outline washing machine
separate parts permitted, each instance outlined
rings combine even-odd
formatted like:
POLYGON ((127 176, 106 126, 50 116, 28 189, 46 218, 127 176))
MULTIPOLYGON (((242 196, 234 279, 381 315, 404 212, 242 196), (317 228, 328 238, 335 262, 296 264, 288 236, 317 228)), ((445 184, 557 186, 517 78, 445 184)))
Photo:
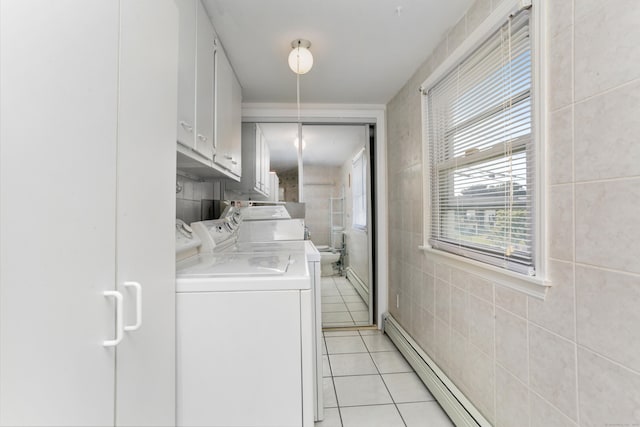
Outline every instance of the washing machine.
MULTIPOLYGON (((276 251, 202 251, 202 240, 187 226, 179 226, 176 232, 177 262, 176 268, 177 386, 177 426, 312 426, 314 418, 314 361, 313 312, 311 282, 304 252, 292 247, 276 251)), ((210 222, 220 248, 234 235, 234 229, 224 220, 210 222)))
POLYGON ((270 253, 293 252, 304 253, 311 282, 312 304, 313 354, 313 399, 314 421, 320 421, 324 418, 323 399, 323 370, 322 349, 323 343, 322 332, 320 264, 321 256, 310 240, 304 240, 304 222, 298 219, 291 219, 283 205, 269 206, 231 207, 226 209, 219 221, 204 221, 191 224, 194 231, 201 238, 203 250, 214 253, 245 252, 263 252, 270 253))

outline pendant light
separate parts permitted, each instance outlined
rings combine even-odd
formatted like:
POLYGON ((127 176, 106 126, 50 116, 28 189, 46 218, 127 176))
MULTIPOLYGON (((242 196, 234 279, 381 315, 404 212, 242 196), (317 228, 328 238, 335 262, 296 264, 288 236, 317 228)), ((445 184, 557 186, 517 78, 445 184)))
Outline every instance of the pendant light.
POLYGON ((305 74, 310 71, 313 65, 313 56, 309 50, 311 43, 307 40, 301 39, 297 39, 291 42, 292 49, 288 58, 288 62, 291 70, 297 74, 305 74))

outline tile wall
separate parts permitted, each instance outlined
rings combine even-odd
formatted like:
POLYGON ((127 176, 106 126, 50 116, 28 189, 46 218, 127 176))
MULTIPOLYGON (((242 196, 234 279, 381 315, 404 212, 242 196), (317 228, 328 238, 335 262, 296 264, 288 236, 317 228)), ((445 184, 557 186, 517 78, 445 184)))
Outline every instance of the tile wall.
POLYGON ((389 298, 391 312, 492 423, 498 426, 573 426, 640 425, 640 225, 637 220, 640 206, 640 5, 637 0, 547 0, 547 22, 549 82, 549 138, 547 146, 549 254, 550 276, 554 285, 543 302, 448 266, 438 264, 418 250, 423 238, 423 173, 421 161, 421 117, 418 87, 429 75, 488 15, 500 0, 477 0, 392 101, 388 105, 388 138, 390 259, 389 298), (396 294, 401 308, 396 308, 396 294))
POLYGON ((219 187, 216 183, 196 181, 177 174, 176 179, 177 184, 176 191, 176 217, 188 223, 201 220, 201 199, 220 199, 219 187))
POLYGON ((329 167, 310 165, 304 165, 303 171, 304 175, 304 185, 305 219, 305 223, 311 234, 311 240, 317 245, 331 245, 330 232, 330 210, 329 199, 340 195, 342 183, 341 179, 340 168, 336 167, 329 167))

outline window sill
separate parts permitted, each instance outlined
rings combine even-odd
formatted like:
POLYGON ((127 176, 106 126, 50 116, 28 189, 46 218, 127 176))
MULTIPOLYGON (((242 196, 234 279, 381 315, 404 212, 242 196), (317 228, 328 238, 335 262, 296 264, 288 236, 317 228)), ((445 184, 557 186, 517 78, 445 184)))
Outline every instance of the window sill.
POLYGON ((436 261, 481 277, 495 284, 515 290, 539 299, 544 300, 547 289, 552 285, 549 281, 537 276, 528 276, 503 269, 477 261, 453 254, 427 246, 419 246, 420 249, 433 256, 436 261))

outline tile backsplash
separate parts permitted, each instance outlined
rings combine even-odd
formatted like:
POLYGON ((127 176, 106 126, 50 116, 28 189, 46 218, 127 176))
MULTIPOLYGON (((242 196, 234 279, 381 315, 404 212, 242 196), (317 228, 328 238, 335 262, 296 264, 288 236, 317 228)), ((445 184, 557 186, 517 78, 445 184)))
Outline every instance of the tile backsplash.
POLYGON ((176 175, 176 217, 188 223, 201 220, 201 200, 206 199, 219 199, 220 195, 219 184, 215 182, 205 182, 192 179, 180 175, 176 175))

